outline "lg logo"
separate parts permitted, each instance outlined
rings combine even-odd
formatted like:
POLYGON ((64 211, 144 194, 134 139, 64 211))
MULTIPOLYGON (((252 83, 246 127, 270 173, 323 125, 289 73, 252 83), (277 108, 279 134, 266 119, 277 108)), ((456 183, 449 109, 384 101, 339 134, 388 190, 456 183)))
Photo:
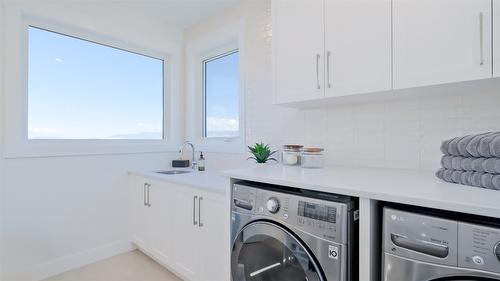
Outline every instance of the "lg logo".
POLYGON ((338 248, 337 246, 329 245, 328 253, 328 257, 331 259, 333 259, 337 260, 338 258, 338 248))

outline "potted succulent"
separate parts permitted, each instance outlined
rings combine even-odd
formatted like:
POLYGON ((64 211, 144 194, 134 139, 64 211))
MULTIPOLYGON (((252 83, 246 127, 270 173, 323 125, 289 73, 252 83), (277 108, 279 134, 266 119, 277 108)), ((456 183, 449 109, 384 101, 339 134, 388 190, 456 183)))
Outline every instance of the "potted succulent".
POLYGON ((256 163, 261 164, 267 163, 269 161, 276 161, 277 163, 277 159, 270 157, 278 151, 272 151, 268 145, 261 142, 262 143, 257 143, 253 146, 248 146, 249 152, 254 156, 252 156, 247 159, 252 159, 256 161, 256 163))

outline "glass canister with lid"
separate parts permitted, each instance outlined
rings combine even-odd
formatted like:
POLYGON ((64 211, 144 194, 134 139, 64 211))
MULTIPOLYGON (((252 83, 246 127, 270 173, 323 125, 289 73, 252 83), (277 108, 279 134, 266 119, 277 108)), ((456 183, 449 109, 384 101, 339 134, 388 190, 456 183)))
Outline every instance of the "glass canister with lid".
POLYGON ((301 151, 303 147, 302 145, 283 145, 282 154, 282 162, 284 165, 288 165, 292 166, 296 165, 300 165, 301 161, 301 151))
POLYGON ((303 148, 302 150, 300 160, 301 158, 301 166, 304 168, 323 168, 324 166, 324 149, 322 148, 303 148))

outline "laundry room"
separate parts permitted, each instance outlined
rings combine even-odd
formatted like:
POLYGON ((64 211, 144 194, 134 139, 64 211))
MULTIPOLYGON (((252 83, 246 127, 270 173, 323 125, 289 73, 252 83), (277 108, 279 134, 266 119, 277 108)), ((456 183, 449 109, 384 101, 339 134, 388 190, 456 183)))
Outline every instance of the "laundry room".
POLYGON ((455 281, 494 281, 500 279, 500 0, 24 0, 0 0, 0 281, 455 281))

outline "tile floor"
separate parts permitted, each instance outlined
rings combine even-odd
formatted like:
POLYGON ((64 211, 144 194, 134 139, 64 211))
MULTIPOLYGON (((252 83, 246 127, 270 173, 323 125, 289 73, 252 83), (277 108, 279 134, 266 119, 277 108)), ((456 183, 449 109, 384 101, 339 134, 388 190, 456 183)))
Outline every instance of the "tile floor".
POLYGON ((183 281, 148 257, 137 250, 123 254, 98 262, 43 280, 45 281, 183 281))

